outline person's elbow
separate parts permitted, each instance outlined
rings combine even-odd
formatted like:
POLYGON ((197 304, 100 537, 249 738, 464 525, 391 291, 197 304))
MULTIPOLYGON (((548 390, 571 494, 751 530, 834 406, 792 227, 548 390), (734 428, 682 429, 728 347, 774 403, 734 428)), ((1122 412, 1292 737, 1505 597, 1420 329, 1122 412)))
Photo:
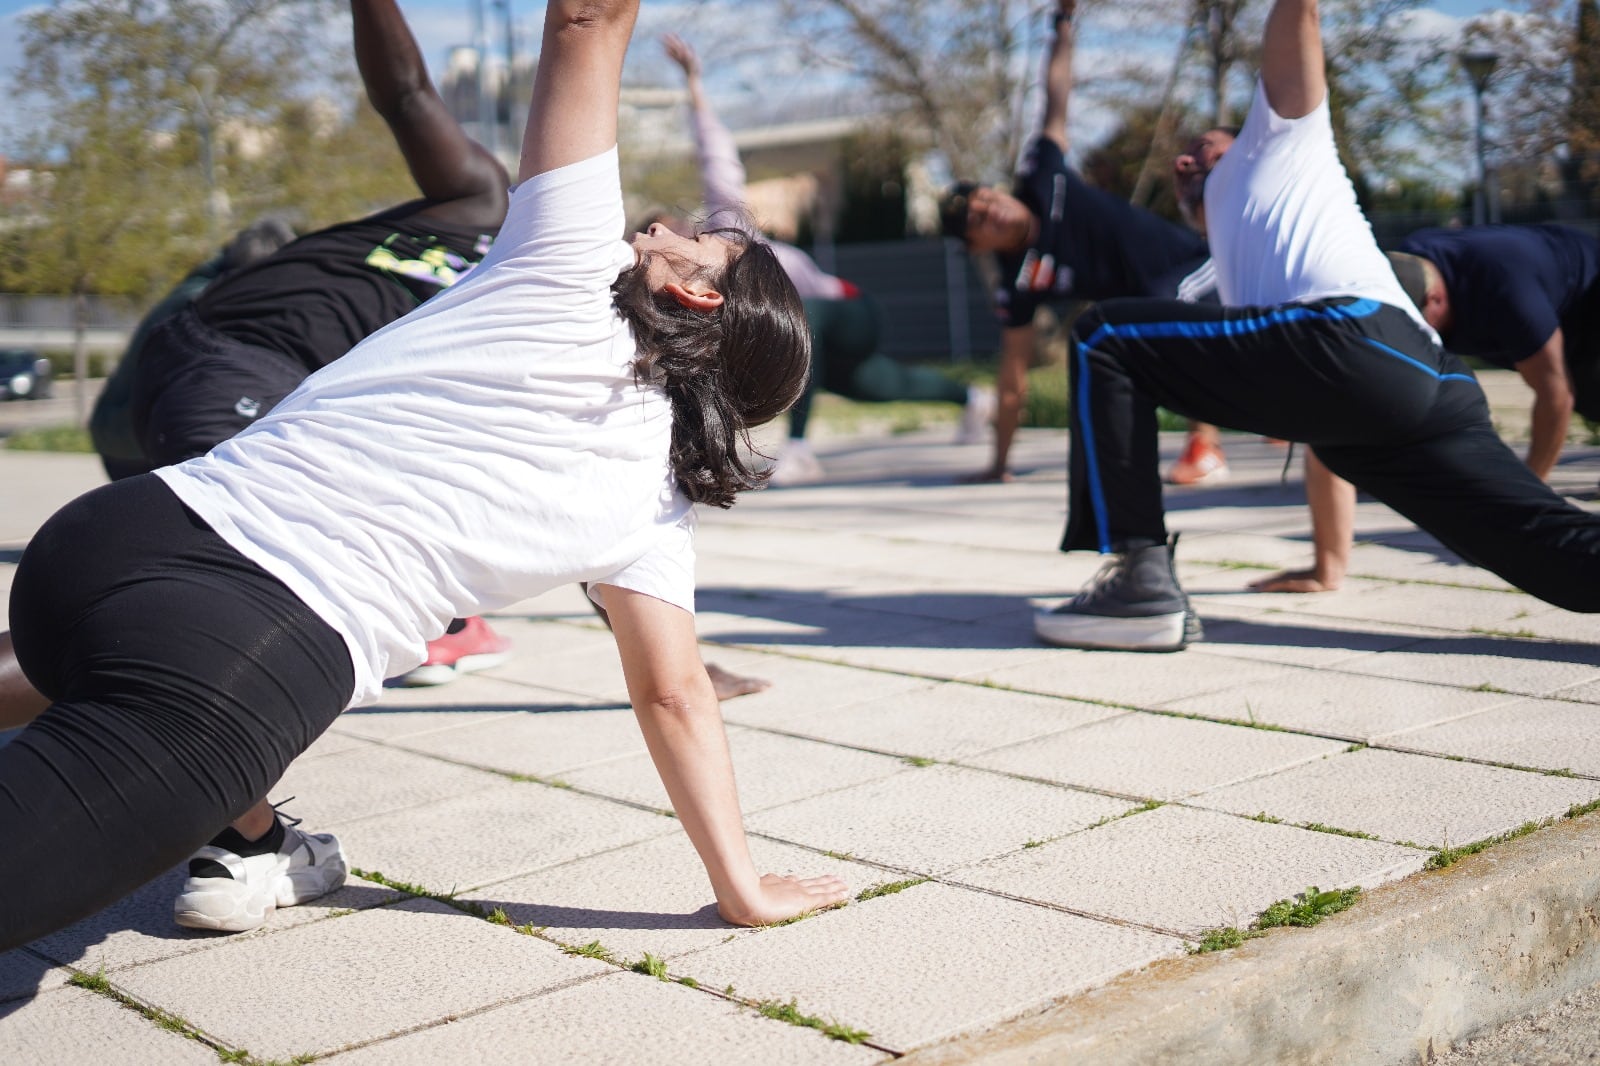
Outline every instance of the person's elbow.
POLYGON ((550 4, 550 12, 553 19, 559 24, 574 30, 602 29, 615 27, 626 22, 630 27, 639 5, 638 0, 570 0, 550 4))

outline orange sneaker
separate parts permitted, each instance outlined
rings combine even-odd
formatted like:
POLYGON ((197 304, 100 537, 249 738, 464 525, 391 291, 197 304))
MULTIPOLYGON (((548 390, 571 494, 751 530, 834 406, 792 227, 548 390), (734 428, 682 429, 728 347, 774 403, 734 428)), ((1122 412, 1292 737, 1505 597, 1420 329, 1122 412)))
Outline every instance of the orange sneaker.
POLYGON ((1229 474, 1229 468, 1223 451, 1217 444, 1198 435, 1191 435, 1182 455, 1169 471, 1166 480, 1173 485, 1196 485, 1212 483, 1226 479, 1229 474))

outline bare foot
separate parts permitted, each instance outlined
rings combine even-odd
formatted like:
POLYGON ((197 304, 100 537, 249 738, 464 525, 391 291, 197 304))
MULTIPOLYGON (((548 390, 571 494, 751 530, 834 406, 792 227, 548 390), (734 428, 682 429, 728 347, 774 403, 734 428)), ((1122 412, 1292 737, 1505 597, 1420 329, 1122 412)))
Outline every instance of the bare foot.
POLYGON ((1312 593, 1338 590, 1341 582, 1337 580, 1318 577, 1315 570, 1306 570, 1287 570, 1250 582, 1248 588, 1258 592, 1291 593, 1312 593))
POLYGON ((772 682, 764 679, 734 674, 712 663, 706 663, 705 668, 709 676, 718 700, 723 701, 743 695, 761 692, 771 687, 772 682))

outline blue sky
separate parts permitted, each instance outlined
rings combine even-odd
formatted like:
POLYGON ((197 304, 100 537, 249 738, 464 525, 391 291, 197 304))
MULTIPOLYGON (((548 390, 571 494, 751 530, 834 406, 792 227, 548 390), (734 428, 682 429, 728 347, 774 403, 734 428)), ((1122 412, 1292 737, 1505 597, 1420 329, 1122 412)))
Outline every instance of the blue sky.
MULTIPOLYGON (((438 73, 451 46, 470 44, 472 37, 472 0, 401 0, 402 6, 418 37, 424 44, 430 65, 438 73)), ((0 85, 9 86, 11 75, 21 59, 19 15, 27 10, 47 6, 35 0, 0 0, 0 85)), ((1464 18, 1504 5, 1493 0, 1436 0, 1426 8, 1450 19, 1464 18)), ((676 5, 669 3, 646 4, 641 20, 640 33, 655 33, 670 26, 671 13, 676 5)), ((532 0, 512 0, 520 34, 532 35, 537 32, 543 5, 532 0)), ((0 152, 7 139, 5 129, 0 129, 0 152)))

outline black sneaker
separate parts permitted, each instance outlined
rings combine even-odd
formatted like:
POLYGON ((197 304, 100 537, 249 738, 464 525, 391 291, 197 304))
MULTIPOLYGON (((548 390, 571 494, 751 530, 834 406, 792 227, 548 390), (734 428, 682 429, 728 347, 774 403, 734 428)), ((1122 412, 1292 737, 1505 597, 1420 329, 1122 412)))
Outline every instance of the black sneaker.
POLYGON ((1084 589, 1069 602, 1035 616, 1035 633, 1043 642, 1060 647, 1146 651, 1177 651, 1202 637, 1201 626, 1176 578, 1174 560, 1176 536, 1167 544, 1153 545, 1112 556, 1084 589))

